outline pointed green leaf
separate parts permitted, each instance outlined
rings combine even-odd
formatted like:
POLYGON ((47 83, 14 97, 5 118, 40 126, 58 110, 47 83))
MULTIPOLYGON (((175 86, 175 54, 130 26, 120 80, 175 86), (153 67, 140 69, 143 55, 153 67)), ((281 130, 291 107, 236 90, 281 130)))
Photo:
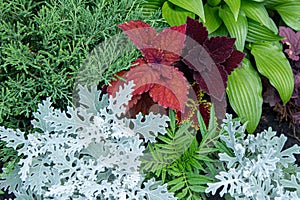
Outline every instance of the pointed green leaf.
POLYGON ((222 18, 227 29, 231 37, 236 38, 235 47, 236 45, 237 50, 243 51, 245 43, 246 37, 248 30, 248 24, 247 19, 244 13, 240 11, 237 21, 235 20, 233 15, 232 13, 227 6, 222 9, 220 9, 219 14, 221 18, 222 18))
POLYGON ((203 4, 202 0, 172 0, 168 0, 172 3, 184 9, 194 13, 198 15, 202 20, 204 22, 206 22, 204 12, 203 4))
POLYGON ((207 29, 209 33, 211 33, 215 31, 219 28, 222 23, 222 19, 219 16, 219 8, 217 7, 212 7, 207 4, 205 4, 204 7, 204 11, 206 19, 206 23, 205 21, 204 25, 207 29))
POLYGON ((271 9, 281 4, 290 2, 292 0, 269 0, 264 3, 264 4, 266 8, 271 8, 271 9))
POLYGON ((242 9, 245 13, 247 17, 256 21, 262 24, 271 30, 276 34, 278 34, 278 29, 276 25, 273 20, 269 17, 268 13, 264 5, 265 4, 250 1, 248 0, 242 0, 242 4, 241 7, 242 9))
POLYGON ((181 25, 186 23, 186 20, 187 16, 192 17, 190 18, 195 18, 195 14, 190 12, 167 1, 166 1, 163 6, 162 9, 162 14, 163 18, 167 21, 170 26, 176 26, 181 25))
POLYGON ((246 41, 251 42, 255 42, 274 41, 279 41, 284 39, 284 38, 275 33, 266 27, 255 21, 250 19, 248 19, 248 33, 246 39, 246 41))
POLYGON ((279 5, 274 8, 280 15, 283 21, 289 26, 297 31, 300 31, 300 1, 296 1, 294 2, 290 2, 282 4, 279 5))
POLYGON ((229 7, 234 16, 235 20, 237 21, 240 9, 241 4, 241 0, 224 0, 229 7))
POLYGON ((261 43, 253 44, 252 47, 251 52, 255 59, 256 64, 259 72, 263 75, 268 78, 271 84, 277 89, 284 104, 289 100, 293 92, 294 86, 294 79, 291 67, 281 48, 269 42, 261 43))
POLYGON ((221 0, 207 0, 207 4, 209 4, 211 6, 216 6, 220 4, 221 2, 221 0))
POLYGON ((262 98, 262 84, 258 74, 254 68, 251 65, 250 61, 245 58, 244 57, 242 65, 240 68, 234 70, 228 77, 227 87, 226 91, 229 99, 230 104, 233 109, 238 115, 243 123, 248 122, 247 126, 247 130, 250 134, 254 132, 259 122, 261 116, 263 99, 262 98))
POLYGON ((168 1, 166 0, 146 0, 142 3, 141 8, 142 6, 142 11, 143 15, 148 16, 152 13, 156 11, 162 7, 165 1, 168 1))

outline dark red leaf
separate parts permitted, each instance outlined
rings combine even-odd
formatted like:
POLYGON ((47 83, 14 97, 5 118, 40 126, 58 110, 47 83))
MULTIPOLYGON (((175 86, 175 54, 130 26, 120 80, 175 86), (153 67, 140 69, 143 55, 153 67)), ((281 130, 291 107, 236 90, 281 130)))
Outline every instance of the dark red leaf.
POLYGON ((225 61, 225 60, 229 58, 234 49, 233 48, 235 40, 234 38, 223 37, 219 37, 213 37, 208 40, 205 41, 204 45, 207 50, 210 54, 215 63, 221 63, 225 61))
POLYGON ((206 28, 204 27, 202 23, 189 17, 187 17, 186 28, 186 33, 187 41, 186 45, 193 47, 194 47, 196 43, 203 45, 204 43, 208 38, 208 32, 206 28))
POLYGON ((233 50, 232 54, 231 55, 223 64, 227 73, 228 73, 229 76, 234 69, 239 67, 245 55, 245 54, 237 50, 233 50))
MULTIPOLYGON (((178 56, 178 59, 180 55, 181 55, 184 44, 185 36, 186 26, 184 23, 184 25, 167 28, 165 29, 154 38, 152 43, 151 44, 152 47, 163 51, 172 53, 178 56)), ((176 60, 172 61, 175 62, 176 60)))
POLYGON ((156 35, 157 34, 155 29, 148 24, 144 22, 138 20, 136 21, 132 20, 116 26, 118 27, 124 31, 125 33, 131 40, 136 46, 137 48, 141 50, 142 49, 147 48, 148 45, 150 45, 153 39, 156 35))
POLYGON ((211 95, 217 99, 219 100, 223 99, 225 92, 225 87, 224 76, 228 76, 227 75, 226 71, 219 66, 213 66, 209 72, 209 70, 205 70, 201 72, 195 72, 194 74, 194 78, 197 84, 199 85, 200 89, 204 90, 207 94, 211 95))
POLYGON ((204 70, 210 70, 211 68, 211 67, 215 66, 215 62, 214 61, 211 57, 209 53, 207 51, 203 46, 198 44, 199 45, 194 46, 194 48, 193 49, 189 51, 188 55, 183 58, 182 61, 191 69, 192 69, 197 72, 201 72, 204 70))

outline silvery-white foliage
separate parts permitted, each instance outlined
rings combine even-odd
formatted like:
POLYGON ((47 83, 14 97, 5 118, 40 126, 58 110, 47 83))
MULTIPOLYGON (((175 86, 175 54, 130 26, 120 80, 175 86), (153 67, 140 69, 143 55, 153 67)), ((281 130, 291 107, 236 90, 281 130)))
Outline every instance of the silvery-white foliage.
POLYGON ((102 95, 95 87, 87 88, 79 86, 79 104, 77 108, 68 107, 66 113, 53 108, 49 97, 38 107, 38 111, 34 115, 33 126, 37 129, 36 133, 27 135, 19 130, 13 130, 0 127, 0 140, 7 142, 7 146, 16 149, 21 158, 13 173, 8 174, 0 183, 0 187, 14 193, 18 199, 33 199, 33 195, 38 199, 71 199, 75 200, 90 199, 147 199, 151 200, 155 199, 170 200, 176 199, 173 194, 168 192, 166 185, 162 185, 153 179, 145 182, 143 173, 139 170, 141 162, 139 159, 145 149, 145 142, 154 142, 158 133, 165 134, 169 118, 160 114, 138 115, 133 119, 123 117, 126 110, 125 106, 131 98, 134 84, 130 82, 120 89, 115 98, 102 95))
POLYGON ((209 183, 205 192, 215 194, 219 188, 221 196, 228 193, 232 197, 237 200, 241 199, 246 200, 268 200, 273 199, 280 200, 287 199, 300 200, 300 174, 299 167, 294 165, 295 159, 294 154, 300 154, 300 147, 296 145, 287 149, 283 150, 284 145, 287 139, 283 134, 279 138, 274 131, 270 128, 259 134, 246 136, 245 131, 245 125, 241 126, 240 122, 232 119, 232 116, 227 114, 223 124, 220 137, 223 142, 225 142, 226 146, 232 150, 232 155, 225 153, 219 153, 220 160, 224 162, 227 170, 219 172, 215 177, 217 181, 213 183, 209 183))

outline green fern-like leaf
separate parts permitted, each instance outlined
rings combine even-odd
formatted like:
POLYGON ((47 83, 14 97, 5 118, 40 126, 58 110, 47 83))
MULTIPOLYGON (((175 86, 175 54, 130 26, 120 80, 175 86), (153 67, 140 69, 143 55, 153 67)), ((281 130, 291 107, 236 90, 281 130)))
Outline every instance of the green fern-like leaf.
POLYGON ((210 113, 211 117, 208 128, 206 126, 199 112, 198 115, 198 119, 202 140, 198 143, 196 136, 196 130, 191 127, 191 123, 186 122, 181 124, 176 123, 175 113, 172 111, 169 112, 169 119, 170 117, 169 127, 165 135, 158 135, 156 143, 147 145, 149 153, 142 160, 143 165, 142 169, 155 175, 156 179, 160 179, 163 183, 167 183, 170 192, 174 192, 176 197, 179 199, 202 199, 201 195, 203 195, 208 183, 212 181, 212 176, 209 176, 208 173, 215 175, 217 172, 208 172, 211 167, 211 163, 215 161, 209 156, 218 150, 214 147, 214 142, 217 138, 218 133, 217 130, 217 124, 213 106, 210 113))

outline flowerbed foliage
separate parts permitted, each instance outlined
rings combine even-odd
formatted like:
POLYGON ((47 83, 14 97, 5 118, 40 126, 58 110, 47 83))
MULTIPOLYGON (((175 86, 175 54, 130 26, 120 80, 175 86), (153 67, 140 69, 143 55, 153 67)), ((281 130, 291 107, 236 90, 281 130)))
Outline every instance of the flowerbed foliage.
MULTIPOLYGON (((37 111, 37 104, 50 95, 54 106, 63 109, 72 104, 72 93, 76 76, 80 67, 92 49, 106 38, 108 38, 120 32, 115 26, 115 24, 122 23, 126 20, 133 19, 143 19, 137 1, 126 0, 116 1, 109 1, 97 0, 92 2, 71 0, 47 1, 32 1, 20 0, 12 1, 0 0, 0 86, 1 90, 0 97, 0 125, 10 128, 31 132, 32 128, 30 121, 32 118, 32 112, 37 111)), ((137 55, 134 52, 118 62, 121 64, 111 70, 99 71, 101 77, 98 81, 109 82, 113 76, 117 72, 127 67, 131 62, 130 57, 137 55)), ((6 148, 4 143, 0 142, 0 160, 11 167, 17 162, 17 157, 14 151, 10 148, 6 148)), ((156 13, 155 18, 159 18, 156 13)), ((144 19, 152 19, 148 17, 144 19)))
POLYGON ((247 59, 252 61, 250 62, 245 61, 245 68, 244 66, 229 77, 227 92, 230 104, 233 109, 244 122, 248 121, 247 131, 252 132, 256 129, 261 116, 263 99, 262 98, 262 84, 260 78, 262 76, 266 77, 272 85, 278 92, 283 104, 286 104, 292 96, 294 85, 293 75, 290 64, 283 54, 282 47, 279 42, 282 38, 278 34, 278 25, 284 23, 295 30, 300 30, 299 16, 300 2, 297 0, 282 0, 284 1, 270 0, 257 1, 255 0, 215 0, 201 1, 159 0, 147 0, 143 5, 143 9, 144 15, 159 8, 162 8, 162 15, 170 25, 179 25, 185 23, 185 17, 197 18, 204 23, 211 35, 229 35, 236 40, 235 46, 237 50, 244 51, 247 55, 247 59), (244 75, 250 74, 249 78, 244 75), (256 69, 258 73, 251 69, 256 69), (265 55, 268 51, 268 56, 265 55))
POLYGON ((253 134, 261 116, 263 100, 284 110, 300 128, 300 106, 299 23, 300 1, 296 0, 201 0, 181 1, 177 0, 113 1, 107 0, 87 1, 65 0, 47 2, 18 0, 11 2, 0 0, 0 78, 1 82, 0 111, 0 159, 4 164, 0 176, 0 188, 20 199, 195 199, 206 199, 218 193, 228 199, 300 199, 300 167, 296 164, 294 154, 300 154, 300 148, 297 144, 285 150, 286 137, 275 133, 271 128, 260 133, 253 134), (220 126, 218 123, 220 110, 225 112, 226 97, 239 118, 234 119, 228 113, 220 126), (166 27, 166 23, 158 16, 162 8, 162 16, 171 27, 166 27), (103 42, 113 38, 115 43, 103 42), (102 46, 94 47, 103 41, 102 46), (125 42, 128 37, 132 43, 125 42))
POLYGON ((215 193, 217 189, 223 186, 220 195, 228 193, 236 199, 245 198, 249 199, 290 198, 299 198, 299 167, 294 165, 295 158, 292 154, 300 153, 300 147, 296 145, 286 150, 281 150, 286 140, 285 136, 275 137, 275 133, 270 129, 256 136, 250 135, 245 139, 245 126, 240 126, 240 122, 227 115, 221 130, 218 129, 212 106, 208 129, 198 111, 198 122, 200 126, 201 139, 196 138, 196 128, 190 127, 191 123, 177 124, 174 111, 170 110, 169 116, 158 114, 138 115, 134 118, 125 118, 126 106, 133 96, 134 86, 132 81, 120 88, 115 97, 104 95, 94 87, 88 88, 80 86, 78 108, 68 107, 66 112, 53 108, 50 98, 45 100, 34 114, 35 119, 31 122, 36 132, 26 135, 23 131, 0 127, 0 139, 16 150, 21 159, 12 172, 7 174, 0 180, 1 188, 13 192, 17 199, 127 199, 206 199, 207 193, 215 193), (220 161, 216 160, 216 152, 224 152, 219 154, 220 161))

